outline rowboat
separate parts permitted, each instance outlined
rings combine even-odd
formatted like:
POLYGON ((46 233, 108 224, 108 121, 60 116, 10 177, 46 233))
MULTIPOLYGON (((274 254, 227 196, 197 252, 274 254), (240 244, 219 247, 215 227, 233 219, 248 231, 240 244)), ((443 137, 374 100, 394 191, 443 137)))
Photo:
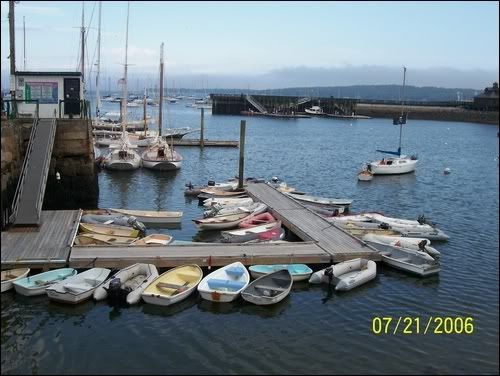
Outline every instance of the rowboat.
POLYGON ((216 198, 209 198, 204 200, 202 205, 205 207, 210 207, 217 204, 229 206, 239 206, 250 205, 254 203, 253 199, 248 197, 240 198, 220 198, 214 197, 216 198))
POLYGON ((152 234, 143 238, 135 240, 131 245, 167 245, 171 243, 173 239, 173 237, 169 235, 163 234, 152 234))
MULTIPOLYGON (((266 212, 258 214, 255 214, 250 217, 246 218, 242 221, 239 223, 239 227, 242 228, 249 228, 257 226, 264 224, 276 223, 278 221, 270 213, 266 212)), ((267 210, 267 205, 266 208, 267 210)))
POLYGON ((343 206, 347 208, 351 205, 353 200, 347 199, 338 199, 318 197, 309 195, 301 194, 294 192, 289 192, 284 194, 302 203, 306 203, 310 205, 321 206, 319 207, 332 206, 334 207, 339 206, 343 206))
POLYGON ((291 274, 285 269, 283 269, 260 277, 255 280, 246 287, 241 293, 242 298, 247 301, 259 305, 268 305, 277 303, 285 298, 290 293, 293 282, 291 274))
POLYGON ((132 227, 140 231, 146 231, 145 225, 134 217, 125 216, 121 214, 110 214, 112 213, 104 214, 98 214, 86 213, 81 216, 80 223, 103 224, 109 224, 130 227, 132 227))
MULTIPOLYGON (((270 223, 266 223, 261 225, 248 228, 237 229, 235 230, 221 231, 222 239, 223 242, 236 243, 241 243, 253 240, 258 239, 261 234, 263 235, 263 239, 268 240, 272 238, 271 234, 267 234, 267 238, 263 234, 267 233, 271 230, 279 230, 281 227, 281 221, 276 221, 270 223)), ((282 233, 280 231, 277 236, 279 237, 282 233)))
POLYGON ((354 236, 360 237, 366 234, 372 233, 376 234, 394 236, 401 236, 401 233, 385 227, 380 227, 380 225, 371 223, 363 222, 339 222, 331 221, 334 217, 329 218, 324 218, 328 221, 332 223, 337 227, 345 231, 354 236))
POLYGON ((294 281, 298 281, 307 280, 313 271, 305 264, 275 264, 271 265, 254 265, 249 267, 250 273, 253 278, 258 278, 264 275, 272 273, 279 270, 286 269, 291 275, 294 281))
POLYGON ((13 282, 14 282, 21 279, 25 277, 29 274, 30 270, 29 268, 20 268, 18 269, 13 269, 9 270, 1 271, 1 291, 2 293, 9 290, 13 287, 13 282))
POLYGON ((135 238, 130 237, 107 235, 91 233, 82 233, 76 236, 74 244, 79 246, 100 245, 110 245, 117 244, 121 245, 130 244, 134 242, 135 238))
POLYGON ((351 260, 345 261, 313 273, 308 282, 315 284, 332 282, 335 286, 335 290, 342 291, 348 291, 369 281, 376 277, 376 265, 375 261, 358 258, 351 260))
POLYGON ((80 223, 79 227, 82 232, 87 233, 91 233, 107 235, 127 237, 135 238, 139 236, 140 232, 137 230, 129 227, 108 225, 100 224, 96 224, 80 223))
POLYGON ((249 283, 250 279, 250 276, 247 270, 241 262, 236 262, 225 266, 211 273, 201 280, 198 286, 198 291, 203 299, 204 299, 216 302, 230 302, 236 299, 239 295, 249 283))
POLYGON ((220 189, 208 187, 207 187, 200 190, 201 194, 207 194, 214 197, 235 197, 241 195, 246 194, 246 190, 242 189, 238 190, 228 191, 220 189))
POLYGON ((358 172, 357 176, 359 181, 371 181, 373 178, 373 173, 367 169, 366 168, 358 172))
POLYGON ((109 296, 110 299, 123 299, 129 304, 135 304, 139 302, 142 293, 149 284, 158 277, 158 272, 156 266, 152 264, 136 263, 119 271, 110 279, 109 279, 103 284, 96 288, 93 294, 94 299, 98 301, 104 299, 109 296))
POLYGON ((139 210, 117 209, 111 208, 107 209, 113 212, 122 214, 128 216, 134 216, 139 221, 145 224, 170 224, 181 223, 182 219, 183 212, 175 211, 153 211, 139 210))
POLYGON ((200 230, 219 230, 230 229, 238 226, 238 225, 242 220, 250 215, 250 213, 242 213, 234 214, 218 216, 210 218, 201 219, 197 219, 193 220, 200 230))
POLYGON ((72 268, 59 268, 61 269, 56 269, 19 279, 13 282, 14 287, 17 293, 26 296, 46 295, 46 288, 60 281, 75 275, 79 272, 72 268))
POLYGON ((181 301, 185 299, 193 293, 203 277, 203 272, 199 266, 194 264, 190 264, 177 267, 162 274, 158 277, 146 288, 142 294, 142 299, 147 303, 164 306, 168 306, 181 301))
POLYGON ((61 302, 73 304, 79 303, 91 297, 95 289, 101 285, 107 278, 111 271, 105 268, 92 268, 74 276, 70 277, 47 288, 46 291, 49 299, 55 300, 61 302))
POLYGON ((430 246, 431 242, 430 240, 423 238, 413 238, 393 236, 389 236, 373 234, 368 234, 363 237, 363 241, 370 241, 375 243, 386 244, 397 247, 413 250, 418 250, 427 253, 434 258, 440 257, 440 252, 434 248, 430 246))
POLYGON ((247 205, 231 206, 225 206, 218 204, 213 205, 209 210, 204 211, 203 215, 205 219, 206 218, 224 215, 243 213, 250 213, 261 207, 262 204, 258 203, 254 203, 252 202, 247 205))

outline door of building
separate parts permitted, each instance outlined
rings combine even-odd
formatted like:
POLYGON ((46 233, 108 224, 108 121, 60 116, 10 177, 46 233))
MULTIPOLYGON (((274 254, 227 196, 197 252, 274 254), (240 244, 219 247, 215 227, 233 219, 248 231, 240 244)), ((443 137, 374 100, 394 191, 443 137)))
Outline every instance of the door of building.
POLYGON ((80 78, 64 78, 64 115, 80 115, 80 78))

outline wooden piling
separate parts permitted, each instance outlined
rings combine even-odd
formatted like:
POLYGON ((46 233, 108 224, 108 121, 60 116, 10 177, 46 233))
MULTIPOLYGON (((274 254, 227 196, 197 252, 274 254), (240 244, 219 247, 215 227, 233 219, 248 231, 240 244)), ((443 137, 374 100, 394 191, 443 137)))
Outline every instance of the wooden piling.
POLYGON ((244 146, 245 138, 246 120, 241 120, 240 127, 240 141, 239 148, 240 146, 239 165, 239 177, 238 188, 241 189, 243 188, 243 184, 244 164, 244 146))
POLYGON ((203 150, 204 146, 204 108, 201 108, 201 115, 200 132, 200 146, 203 150))

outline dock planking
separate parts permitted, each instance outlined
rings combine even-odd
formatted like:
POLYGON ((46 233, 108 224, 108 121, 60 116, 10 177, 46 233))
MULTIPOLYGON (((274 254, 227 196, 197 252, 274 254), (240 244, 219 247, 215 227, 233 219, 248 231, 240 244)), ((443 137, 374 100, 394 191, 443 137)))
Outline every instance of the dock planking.
POLYGON ((1 232, 1 269, 20 266, 34 268, 56 268, 66 266, 70 252, 72 240, 79 220, 80 210, 62 210, 58 211, 41 211, 40 227, 14 227, 7 231, 1 232))
POLYGON ((291 198, 265 183, 248 184, 247 192, 254 200, 262 202, 268 206, 268 210, 287 227, 304 241, 314 241, 317 245, 331 256, 334 262, 339 262, 360 257, 377 261, 381 260, 381 256, 376 250, 355 237, 336 227, 317 214, 291 198))

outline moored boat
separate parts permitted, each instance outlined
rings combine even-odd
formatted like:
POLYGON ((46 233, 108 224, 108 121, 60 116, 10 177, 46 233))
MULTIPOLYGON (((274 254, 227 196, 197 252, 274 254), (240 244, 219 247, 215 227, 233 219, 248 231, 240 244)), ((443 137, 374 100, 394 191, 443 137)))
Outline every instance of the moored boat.
POLYGON ((267 223, 257 226, 246 228, 234 229, 236 230, 221 231, 222 239, 223 242, 236 243, 241 243, 249 241, 256 239, 265 240, 275 240, 280 238, 285 233, 278 230, 281 228, 281 221, 276 221, 267 223))
POLYGON ((303 194, 299 194, 295 192, 288 192, 284 194, 300 202, 304 202, 310 205, 318 205, 322 207, 329 206, 343 206, 347 208, 351 205, 353 200, 349 199, 339 199, 319 197, 308 195, 303 194))
POLYGON ((111 271, 105 268, 92 268, 74 276, 70 277, 63 281, 54 284, 46 289, 47 294, 50 299, 65 303, 76 304, 81 302, 91 297, 95 289, 101 285, 107 278, 111 271))
POLYGON ((433 260, 433 262, 419 254, 397 247, 392 247, 388 251, 381 252, 382 260, 385 263, 395 268, 415 274, 424 277, 436 274, 440 272, 440 268, 439 263, 433 260))
POLYGON ((285 269, 289 271, 294 281, 298 281, 307 280, 313 271, 305 264, 274 264, 270 265, 254 265, 249 267, 250 273, 253 278, 258 278, 264 275, 272 273, 279 270, 285 269))
POLYGON ((61 269, 56 269, 19 279, 13 282, 14 287, 17 293, 26 296, 33 296, 46 294, 46 288, 58 282, 75 275, 79 272, 72 268, 59 268, 61 269))
POLYGON ((122 214, 127 216, 131 216, 135 217, 139 221, 145 224, 171 224, 180 223, 182 219, 183 212, 175 211, 158 211, 138 210, 122 209, 110 208, 109 211, 122 214))
MULTIPOLYGON (((264 213, 255 214, 250 217, 246 218, 242 221, 239 223, 239 227, 242 228, 249 228, 262 225, 265 224, 275 223, 278 221, 271 214, 267 212, 262 212, 264 213)), ((267 205, 266 208, 267 210, 267 205)))
POLYGON ((243 213, 232 214, 212 217, 211 218, 197 219, 193 220, 200 230, 219 230, 230 229, 238 226, 238 225, 242 220, 250 215, 250 213, 243 212, 243 213))
POLYGON ((163 234, 151 234, 143 238, 138 239, 132 242, 131 245, 135 246, 140 245, 167 245, 171 243, 173 239, 173 237, 169 235, 163 234))
POLYGON ((219 204, 225 206, 239 206, 250 205, 254 202, 252 198, 246 197, 242 197, 244 198, 209 198, 204 200, 202 205, 208 208, 214 205, 219 204))
POLYGON ((9 290, 13 288, 13 282, 14 282, 21 279, 25 277, 29 274, 30 270, 29 268, 19 268, 17 269, 13 269, 1 271, 1 291, 2 293, 9 290))
POLYGON ((249 284, 250 278, 248 271, 241 262, 236 262, 218 269, 211 273, 201 280, 197 288, 202 298, 208 300, 216 302, 230 302, 236 299, 248 284, 249 284))
POLYGON ((243 299, 254 304, 261 305, 268 305, 277 303, 285 298, 290 293, 293 282, 292 276, 288 270, 284 269, 272 273, 261 276, 249 284, 241 293, 243 299))
POLYGON ((158 277, 158 272, 156 266, 152 264, 136 263, 119 271, 110 279, 95 289, 93 296, 95 300, 102 300, 109 296, 109 298, 119 300, 124 299, 129 304, 136 304, 141 299, 141 295, 145 288, 154 280, 158 277))
POLYGON ((82 233, 77 235, 75 239, 74 245, 81 246, 104 245, 116 245, 114 244, 123 245, 130 244, 134 242, 136 238, 129 237, 108 235, 92 233, 82 233))
POLYGON ((363 241, 369 241, 383 244, 387 244, 393 246, 412 250, 416 250, 427 253, 434 258, 440 257, 440 252, 433 247, 430 246, 431 242, 430 240, 423 238, 415 238, 392 236, 381 235, 373 234, 368 234, 363 236, 363 241))
POLYGON ((142 298, 146 303, 165 306, 171 305, 185 299, 193 293, 203 277, 203 273, 200 267, 194 264, 190 264, 177 267, 166 272, 157 277, 144 291, 142 294, 142 298))
POLYGON ((373 173, 366 168, 358 172, 357 176, 358 180, 363 181, 371 181, 373 178, 373 173))
POLYGON ((376 277, 376 265, 375 261, 358 258, 351 260, 345 261, 313 273, 309 279, 309 283, 328 283, 331 281, 335 286, 335 290, 342 291, 348 291, 369 281, 376 277))
POLYGON ((129 227, 121 226, 106 225, 102 224, 96 224, 80 223, 79 227, 82 232, 99 234, 135 238, 139 236, 140 232, 137 230, 129 227))

